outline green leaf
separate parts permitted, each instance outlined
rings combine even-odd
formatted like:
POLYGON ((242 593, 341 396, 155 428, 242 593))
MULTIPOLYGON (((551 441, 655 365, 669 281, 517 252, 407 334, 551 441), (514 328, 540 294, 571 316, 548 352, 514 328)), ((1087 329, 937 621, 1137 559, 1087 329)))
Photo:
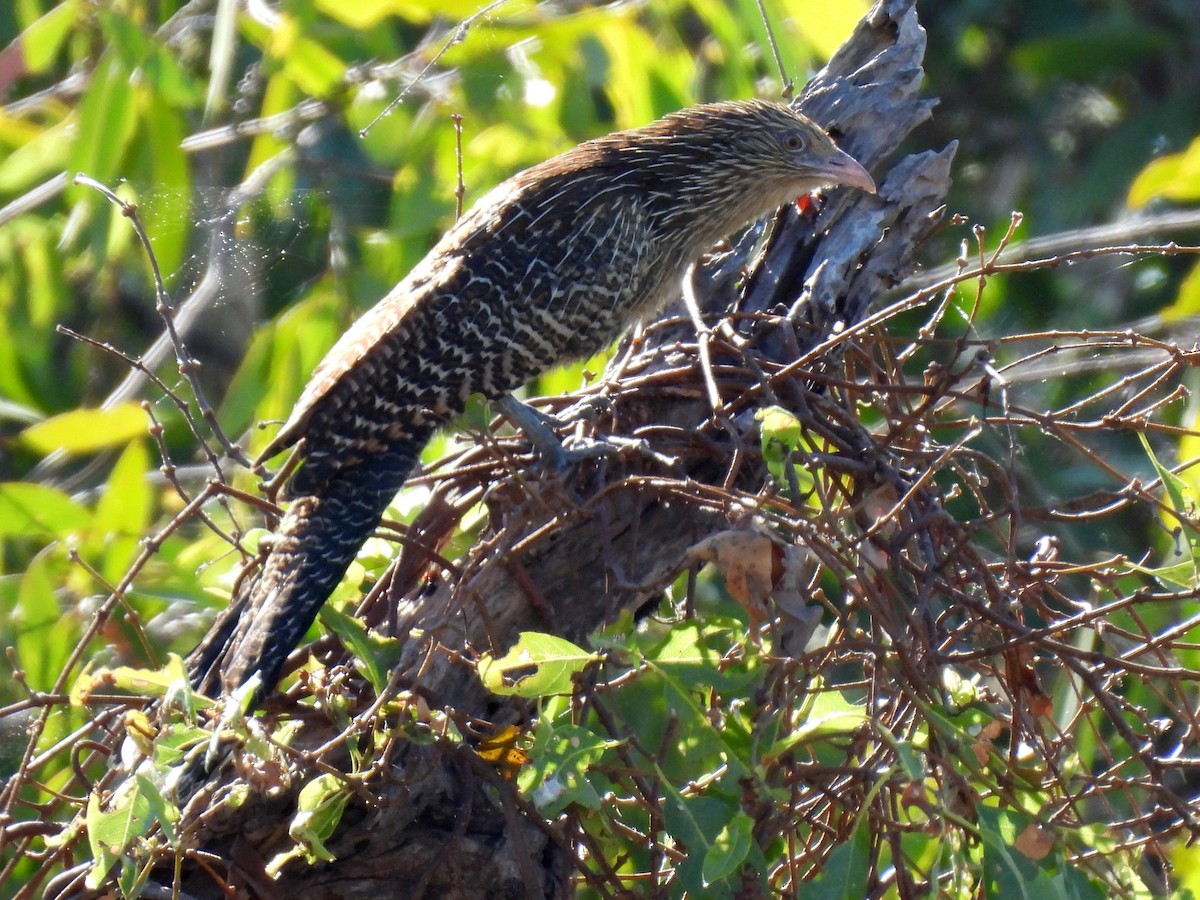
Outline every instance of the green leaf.
POLYGON ((679 869, 680 887, 687 891, 687 896, 708 897, 718 896, 715 890, 720 880, 709 880, 704 875, 704 867, 711 853, 720 856, 717 846, 718 837, 724 833, 731 822, 744 814, 735 802, 712 796, 683 796, 668 783, 663 784, 669 795, 663 806, 664 823, 667 833, 687 845, 688 859, 679 869))
POLYGON ((61 556, 50 551, 38 554, 20 577, 15 614, 12 626, 15 632, 15 647, 18 663, 24 671, 28 683, 35 690, 51 690, 69 654, 77 633, 77 627, 72 617, 64 616, 58 597, 58 590, 62 577, 61 556))
POLYGON ((101 809, 98 795, 94 793, 89 796, 85 817, 85 821, 92 857, 92 864, 86 879, 87 886, 94 890, 99 888, 107 874, 119 857, 119 853, 114 853, 107 844, 98 837, 101 833, 105 815, 101 809))
POLYGON ((68 123, 59 123, 46 128, 30 140, 23 142, 0 158, 0 191, 6 194, 26 191, 46 180, 61 173, 68 164, 71 143, 68 123))
POLYGON ((266 54, 280 63, 285 74, 303 92, 315 97, 328 97, 342 86, 346 66, 336 55, 319 43, 303 35, 301 24, 295 16, 278 13, 270 26, 247 16, 240 17, 239 23, 246 37, 266 54))
POLYGON ((864 825, 864 817, 860 818, 849 840, 841 844, 831 853, 821 874, 805 886, 804 895, 807 900, 854 900, 866 896, 870 867, 869 862, 870 854, 869 831, 864 825))
POLYGON ((122 897, 135 898, 140 897, 141 883, 149 874, 144 868, 139 866, 128 856, 123 856, 120 862, 120 870, 117 882, 122 897))
POLYGON ((1147 567, 1132 563, 1127 563, 1129 569, 1151 576, 1161 583, 1167 589, 1173 591, 1190 591, 1195 589, 1200 582, 1200 562, 1193 548, 1193 552, 1188 552, 1182 561, 1158 567, 1147 567))
POLYGON ((753 844, 753 833, 754 821, 745 813, 739 810, 725 825, 718 834, 714 842, 705 854, 702 869, 702 877, 706 886, 722 880, 738 871, 746 859, 753 844))
POLYGON ((1169 506, 1177 515, 1168 517, 1168 527, 1178 524, 1182 531, 1178 556, 1183 557, 1160 569, 1146 569, 1130 563, 1130 568, 1148 572, 1163 581, 1168 587, 1177 586, 1190 590, 1200 582, 1200 564, 1195 531, 1188 523, 1198 513, 1197 494, 1193 485, 1160 463, 1143 432, 1137 435, 1162 483, 1169 506), (1171 517, 1177 522, 1170 522, 1171 517))
POLYGON ((100 500, 97 504, 92 528, 104 534, 143 534, 150 523, 150 512, 153 498, 149 483, 146 479, 146 472, 150 467, 150 455, 141 439, 133 441, 118 458, 100 500))
POLYGON ((307 850, 306 855, 310 862, 324 861, 329 862, 335 859, 324 843, 334 832, 341 819, 350 793, 344 781, 330 773, 325 773, 307 783, 301 791, 298 801, 298 809, 289 826, 289 835, 307 850))
MULTIPOLYGON (((229 433, 237 433, 250 427, 256 417, 285 420, 298 398, 300 389, 326 352, 338 338, 345 325, 339 309, 339 299, 330 284, 322 283, 308 297, 294 305, 281 315, 272 328, 262 330, 255 336, 219 410, 219 418, 229 433)), ((254 431, 254 444, 260 447, 267 443, 275 430, 261 431, 254 431)))
POLYGON ((321 622, 329 630, 336 634, 345 647, 350 651, 356 665, 378 693, 383 691, 390 677, 391 671, 398 662, 403 646, 397 638, 384 637, 369 631, 362 621, 337 609, 335 605, 327 604, 320 611, 321 622))
POLYGON ((72 688, 71 697, 73 702, 85 702, 89 693, 99 687, 107 689, 114 688, 139 695, 153 697, 164 697, 179 690, 184 685, 191 686, 183 660, 178 654, 170 653, 166 664, 156 669, 123 666, 96 669, 81 676, 72 688))
POLYGON ((1188 201, 1200 198, 1200 138, 1196 138, 1184 152, 1164 156, 1150 162, 1138 175, 1130 187, 1127 202, 1131 208, 1137 209, 1156 199, 1188 201))
MULTIPOLYGON (((25 295, 30 324, 36 328, 52 329, 55 320, 61 313, 60 304, 63 297, 70 296, 71 292, 63 271, 61 251, 55 239, 46 231, 35 235, 24 236, 22 258, 27 270, 28 284, 25 295)), ((42 348, 26 347, 27 351, 35 351, 42 348)))
POLYGON ((408 11, 404 7, 408 5, 391 0, 357 0, 353 3, 338 2, 340 0, 316 0, 315 7, 329 17, 358 31, 363 31, 378 27, 388 19, 401 15, 407 16, 408 11))
POLYGON ((1182 281, 1175 298, 1170 305, 1160 311, 1163 321, 1180 322, 1200 314, 1200 265, 1194 265, 1182 281))
POLYGON ((760 430, 760 439, 764 460, 773 479, 781 488, 790 489, 794 483, 801 497, 808 497, 816 485, 813 475, 806 467, 796 465, 794 457, 797 453, 811 450, 798 420, 790 412, 774 405, 756 412, 760 430))
POLYGON ((1152 450, 1144 433, 1139 432, 1138 436, 1145 450, 1162 482, 1172 509, 1184 516, 1194 516, 1198 510, 1197 497, 1190 484, 1182 478, 1160 463, 1152 450))
MULTIPOLYGON (((1105 900, 1109 895, 1101 884, 1091 880, 1078 868, 1061 861, 1054 879, 1056 890, 1069 900, 1105 900)), ((1153 895, 1143 882, 1140 873, 1126 868, 1116 872, 1115 879, 1133 896, 1151 898, 1153 895)), ((1179 900, 1189 900, 1190 892, 1183 892, 1178 895, 1179 900)), ((1119 866, 1125 860, 1114 860, 1115 865, 1119 866)))
POLYGON ((114 467, 94 512, 89 547, 97 556, 104 555, 103 573, 110 581, 117 582, 140 548, 140 540, 149 526, 153 504, 153 491, 146 477, 151 462, 143 440, 134 440, 127 446, 114 467))
POLYGON ((56 451, 62 451, 72 454, 88 453, 111 447, 122 446, 146 434, 148 422, 145 412, 137 404, 127 403, 108 409, 77 409, 45 420, 26 429, 19 437, 22 444, 39 453, 46 454, 56 451))
POLYGON ((702 701, 707 699, 708 690, 678 679, 670 669, 660 667, 655 663, 648 661, 648 665, 661 677, 666 706, 678 723, 682 739, 680 747, 689 762, 715 755, 721 758, 736 778, 750 777, 752 764, 750 748, 741 740, 745 734, 732 726, 734 719, 728 720, 725 728, 717 728, 702 701))
POLYGON ((31 74, 41 74, 51 67, 77 20, 81 3, 76 0, 63 0, 23 31, 17 42, 20 48, 26 70, 31 74))
POLYGON ((137 128, 137 110, 131 83, 131 72, 123 66, 115 55, 107 55, 100 63, 92 75, 79 109, 78 126, 73 143, 69 167, 71 171, 84 173, 102 182, 110 182, 120 175, 120 163, 125 151, 137 128))
POLYGON ((138 789, 148 806, 148 812, 153 822, 158 825, 169 842, 174 846, 178 840, 178 834, 174 827, 180 816, 180 811, 175 803, 166 798, 158 786, 149 778, 139 773, 134 776, 138 785, 138 789))
POLYGON ((518 775, 518 784, 547 818, 555 816, 569 805, 576 804, 588 809, 598 809, 601 804, 601 793, 593 784, 592 769, 606 757, 619 742, 608 740, 582 727, 571 723, 555 724, 547 721, 544 709, 535 730, 533 746, 529 750, 530 765, 523 768, 518 775))
POLYGON ((766 759, 774 759, 802 743, 829 736, 853 734, 870 720, 865 708, 846 699, 839 691, 822 690, 815 693, 802 723, 793 731, 776 742, 766 754, 766 759))
POLYGON ((683 687, 699 690, 713 688, 723 691, 743 692, 762 673, 756 662, 730 666, 724 658, 726 653, 743 629, 742 624, 728 618, 711 616, 702 621, 692 620, 672 625, 660 643, 644 653, 645 658, 667 673, 683 687))
POLYGON ((101 7, 96 12, 96 22, 99 26, 108 51, 118 59, 125 70, 132 73, 140 66, 150 53, 152 44, 149 36, 129 14, 119 8, 101 7))
POLYGON ((129 783, 131 790, 120 792, 113 798, 109 812, 101 811, 99 797, 93 793, 89 798, 85 816, 89 843, 93 856, 93 863, 86 880, 88 888, 98 889, 114 863, 137 838, 145 836, 154 822, 155 806, 145 789, 146 781, 135 779, 129 783))
POLYGON ((37 554, 22 575, 14 624, 21 630, 37 629, 51 624, 61 618, 62 611, 55 597, 60 574, 52 571, 51 566, 55 561, 54 555, 48 551, 37 554))
MULTIPOLYGON (((188 111, 199 107, 203 100, 203 89, 171 50, 156 41, 147 46, 148 51, 139 66, 139 79, 147 89, 140 95, 152 102, 142 120, 145 139, 155 146, 156 154, 163 141, 170 141, 175 128, 167 126, 161 136, 155 133, 164 123, 159 117, 161 108, 170 108, 174 111, 188 111)), ((183 150, 177 143, 173 149, 182 156, 183 150)))
POLYGON ((1035 862, 1013 846, 1021 832, 1033 823, 1033 819, 1023 814, 981 805, 977 810, 979 818, 979 832, 983 845, 984 876, 986 897, 1003 897, 1007 900, 1066 900, 1067 896, 1059 885, 1035 862))
POLYGON ((555 636, 532 632, 522 632, 517 642, 504 656, 497 659, 486 652, 478 662, 478 671, 485 686, 495 694, 530 698, 572 693, 574 689, 573 676, 601 658, 599 654, 589 653, 570 642, 555 636))
MULTIPOLYGON (((152 757, 155 768, 164 773, 181 764, 191 750, 210 741, 212 736, 210 731, 195 725, 169 721, 162 725, 153 740, 152 757)), ((174 836, 168 833, 168 837, 173 840, 174 836)))
POLYGON ((91 513, 59 490, 41 485, 22 482, 0 483, 0 537, 22 536, 27 537, 36 536, 60 538, 86 527, 91 521, 91 513))
POLYGON ((162 271, 169 274, 179 269, 189 248, 189 240, 194 240, 189 217, 194 213, 178 198, 189 196, 193 188, 187 159, 182 144, 187 135, 185 115, 164 99, 163 95, 142 85, 137 92, 142 124, 130 165, 135 171, 145 171, 152 187, 144 196, 137 197, 138 215, 150 238, 155 256, 162 271))
POLYGON ((1158 58, 1165 51, 1168 40, 1163 30, 1147 25, 1110 21, 1076 26, 1047 36, 1027 41, 1011 51, 1010 59, 1012 67, 1023 74, 1049 79, 1085 80, 1096 79, 1102 72, 1127 70, 1143 60, 1158 58))

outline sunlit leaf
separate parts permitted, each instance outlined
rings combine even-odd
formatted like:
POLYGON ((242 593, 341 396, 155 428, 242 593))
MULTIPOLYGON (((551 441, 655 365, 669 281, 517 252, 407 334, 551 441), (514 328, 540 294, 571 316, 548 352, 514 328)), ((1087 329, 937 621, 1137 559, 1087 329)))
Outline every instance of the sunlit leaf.
POLYGON ((1138 437, 1146 454, 1149 458, 1162 483, 1169 506, 1178 515, 1173 517, 1181 522, 1196 516, 1200 509, 1197 493, 1191 484, 1162 464, 1154 453, 1144 433, 1139 433, 1138 437))
POLYGON ((143 128, 137 152, 146 158, 134 161, 147 175, 153 188, 138 206, 138 214, 150 238, 156 259, 161 269, 168 274, 178 269, 185 257, 190 233, 189 220, 192 211, 187 204, 180 203, 179 198, 188 196, 192 187, 188 161, 181 145, 187 133, 183 113, 167 102, 160 93, 143 88, 138 97, 144 123, 153 123, 143 128))
POLYGON ((725 825, 718 834, 704 856, 702 871, 702 877, 706 885, 715 883, 736 873, 746 860, 753 842, 754 820, 739 810, 725 825))
POLYGON ((98 555, 102 553, 106 561, 104 573, 111 580, 118 580, 135 553, 150 521, 153 504, 153 491, 146 475, 150 465, 150 457, 143 440, 131 441, 118 459, 96 506, 92 526, 92 539, 88 546, 98 555))
POLYGON ((828 59, 848 37, 871 5, 865 0, 847 0, 837 3, 829 3, 822 0, 788 0, 781 4, 787 9, 796 28, 816 50, 823 59, 828 59))
POLYGON ((396 638, 384 637, 368 630, 362 621, 339 610, 333 604, 326 604, 320 611, 321 623, 334 632, 351 653, 357 667, 361 669, 376 692, 383 692, 392 669, 399 659, 402 645, 396 638))
POLYGON ((91 514, 87 509, 74 501, 63 492, 47 486, 22 482, 0 483, 0 536, 51 536, 60 537, 83 528, 90 524, 91 514))
POLYGON ((316 0, 315 7, 333 19, 360 31, 373 28, 389 18, 404 15, 409 12, 417 12, 423 15, 421 21, 427 21, 427 17, 431 15, 431 10, 409 2, 397 2, 397 0, 357 0, 353 3, 339 2, 339 0, 316 0))
POLYGON ((721 690, 741 692, 761 673, 752 661, 736 666, 727 665, 724 657, 731 645, 741 639, 745 630, 744 624, 733 618, 710 616, 703 621, 687 621, 672 625, 660 640, 645 650, 646 659, 678 681, 681 686, 697 690, 715 687, 721 690))
POLYGON ((121 792, 112 801, 107 811, 101 809, 98 794, 94 793, 89 797, 86 816, 88 838, 94 861, 86 880, 90 888, 98 888, 112 865, 138 837, 145 835, 154 822, 155 806, 147 790, 148 783, 134 778, 131 782, 132 789, 121 792))
MULTIPOLYGON (((300 793, 297 804, 297 811, 289 826, 289 834, 305 851, 305 855, 310 862, 324 861, 328 862, 336 859, 323 843, 334 833, 351 793, 344 780, 326 772, 306 784, 300 793)), ((279 860, 272 860, 273 866, 279 860)))
MULTIPOLYGON (((257 416, 282 422, 289 414, 303 385, 321 358, 345 328, 345 322, 338 314, 338 297, 319 285, 312 294, 285 312, 272 328, 256 335, 232 383, 220 412, 220 419, 227 429, 235 433, 250 427, 257 416)), ((253 446, 263 446, 274 433, 275 429, 253 432, 253 446)))
MULTIPOLYGON (((1200 265, 1194 265, 1181 282, 1174 301, 1159 313, 1164 321, 1175 322, 1183 321, 1200 314, 1200 265)), ((1197 186, 1200 191, 1200 172, 1197 172, 1197 186)), ((1185 459, 1192 458, 1184 455, 1185 459)))
POLYGON ((238 20, 245 35, 280 64, 284 73, 306 94, 317 97, 325 97, 341 86, 346 67, 338 57, 323 45, 303 34, 299 21, 291 15, 281 13, 276 15, 270 27, 253 17, 243 16, 238 20))
POLYGON ((26 267, 29 286, 26 292, 27 313, 32 327, 52 331, 56 316, 60 314, 62 299, 70 293, 54 238, 46 232, 26 237, 21 258, 26 267))
POLYGON ((69 617, 64 616, 59 588, 63 568, 55 554, 45 551, 37 555, 21 576, 15 612, 11 626, 15 634, 16 661, 21 668, 30 687, 35 690, 51 691, 76 638, 75 629, 69 617))
POLYGON ((184 706, 190 710, 211 705, 210 701, 193 692, 182 657, 171 652, 165 665, 155 669, 121 666, 87 671, 76 680, 71 691, 72 702, 80 704, 88 702, 90 694, 98 690, 117 690, 148 697, 174 697, 181 694, 185 699, 184 706))
POLYGON ((523 632, 516 643, 504 656, 497 658, 488 653, 482 655, 478 664, 478 671, 485 686, 495 694, 534 697, 571 693, 574 689, 574 675, 601 658, 598 654, 590 653, 561 638, 533 632, 523 632))
POLYGON ((805 742, 836 735, 852 734, 862 728, 869 720, 866 710, 863 706, 850 702, 838 691, 822 690, 814 695, 806 709, 804 718, 797 728, 782 738, 767 754, 770 759, 782 754, 805 742))
POLYGON ((1129 190, 1127 201, 1129 206, 1136 209, 1157 198, 1180 201, 1200 199, 1200 139, 1195 139, 1184 152, 1162 156, 1148 164, 1135 179, 1129 190))
POLYGON ((607 739, 587 729, 567 722, 551 724, 544 715, 538 722, 529 754, 532 762, 518 774, 518 784, 547 817, 554 816, 569 804, 575 803, 590 809, 597 809, 601 803, 600 793, 594 783, 597 777, 592 768, 609 756, 618 743, 607 739))
POLYGON ((64 0, 51 8, 40 18, 23 31, 15 43, 21 50, 22 61, 30 73, 39 74, 47 70, 55 60, 76 23, 82 3, 77 0, 64 0))
POLYGON ((28 141, 22 143, 10 152, 0 156, 0 192, 15 193, 27 190, 60 173, 67 167, 71 144, 68 124, 61 123, 42 130, 28 141))
POLYGON ((69 168, 75 172, 81 172, 103 183, 110 182, 120 175, 119 162, 137 129, 138 118, 129 71, 122 65, 114 53, 105 57, 94 71, 79 107, 78 128, 73 142, 69 168))
POLYGON ((801 456, 814 450, 795 416, 780 407, 774 406, 756 411, 756 418, 760 424, 760 440, 764 460, 775 482, 784 490, 795 490, 800 493, 796 500, 805 499, 819 507, 819 498, 813 496, 816 480, 814 471, 801 463, 801 456))
POLYGON ((128 403, 105 409, 77 409, 51 418, 30 427, 21 433, 20 441, 31 450, 44 454, 61 451, 71 454, 89 453, 111 447, 122 446, 133 440, 146 434, 148 422, 145 412, 136 404, 128 403))

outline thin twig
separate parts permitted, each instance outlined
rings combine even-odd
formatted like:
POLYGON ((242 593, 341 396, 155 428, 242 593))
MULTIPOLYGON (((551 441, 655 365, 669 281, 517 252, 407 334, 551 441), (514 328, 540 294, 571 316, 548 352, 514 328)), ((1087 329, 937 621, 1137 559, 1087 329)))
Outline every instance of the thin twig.
POLYGON ((438 63, 451 48, 464 40, 469 30, 473 25, 496 9, 508 2, 508 0, 493 0, 489 4, 459 22, 443 45, 411 82, 403 88, 397 96, 359 132, 360 138, 365 137, 377 122, 389 115, 438 63))
MULTIPOLYGON (((111 189, 87 175, 78 172, 73 180, 75 184, 81 184, 96 190, 120 208, 123 215, 130 220, 136 234, 147 254, 154 280, 157 299, 156 307, 165 324, 175 350, 180 373, 187 379, 201 415, 229 458, 248 468, 252 465, 242 452, 240 447, 227 438, 217 422, 214 410, 207 402, 198 377, 199 363, 190 355, 176 329, 173 308, 164 284, 159 266, 148 236, 137 214, 136 206, 123 200, 111 189)), ((197 435, 217 475, 222 481, 227 480, 221 468, 219 458, 209 447, 197 431, 197 435)))

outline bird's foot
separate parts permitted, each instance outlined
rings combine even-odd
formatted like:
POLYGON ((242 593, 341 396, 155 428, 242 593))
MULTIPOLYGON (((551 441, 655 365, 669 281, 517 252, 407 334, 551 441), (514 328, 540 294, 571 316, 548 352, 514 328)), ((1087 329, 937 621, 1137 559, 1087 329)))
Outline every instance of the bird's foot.
POLYGON ((612 402, 610 398, 602 395, 595 395, 580 400, 553 416, 534 410, 538 415, 544 415, 548 421, 552 421, 555 427, 562 427, 579 422, 593 420, 601 411, 608 411, 612 409, 612 402))
POLYGON ((544 461, 557 470, 564 470, 572 464, 585 460, 599 458, 615 452, 615 447, 608 442, 589 439, 577 439, 569 449, 554 431, 594 414, 597 409, 580 409, 581 404, 571 407, 561 416, 550 415, 523 403, 508 394, 495 400, 494 404, 509 421, 525 433, 544 461))
POLYGON ((580 437, 568 438, 570 445, 565 444, 554 431, 574 423, 592 418, 609 404, 608 398, 599 397, 587 398, 575 404, 556 416, 548 414, 520 402, 509 394, 495 400, 495 405, 506 418, 526 434, 544 461, 557 471, 562 471, 579 462, 601 458, 629 449, 661 459, 643 440, 611 435, 603 439, 580 437))

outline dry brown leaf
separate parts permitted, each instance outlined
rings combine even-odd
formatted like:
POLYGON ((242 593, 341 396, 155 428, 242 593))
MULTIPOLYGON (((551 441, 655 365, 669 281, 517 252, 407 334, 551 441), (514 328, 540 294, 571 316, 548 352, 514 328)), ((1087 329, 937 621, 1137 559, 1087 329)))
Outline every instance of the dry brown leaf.
POLYGON ((1024 829, 1014 842, 1014 848, 1027 857, 1035 861, 1039 861, 1046 857, 1055 846, 1056 840, 1054 832, 1039 823, 1033 823, 1024 829))
POLYGON ((722 572, 730 595, 749 610, 753 606, 759 608, 760 614, 780 574, 779 564, 783 553, 771 538, 757 531, 740 529, 720 532, 693 546, 689 555, 696 561, 715 563, 722 572))
POLYGON ((991 741, 995 740, 1003 731, 1005 726, 998 720, 993 720, 982 729, 977 740, 971 746, 979 765, 984 766, 989 759, 992 749, 991 741))

